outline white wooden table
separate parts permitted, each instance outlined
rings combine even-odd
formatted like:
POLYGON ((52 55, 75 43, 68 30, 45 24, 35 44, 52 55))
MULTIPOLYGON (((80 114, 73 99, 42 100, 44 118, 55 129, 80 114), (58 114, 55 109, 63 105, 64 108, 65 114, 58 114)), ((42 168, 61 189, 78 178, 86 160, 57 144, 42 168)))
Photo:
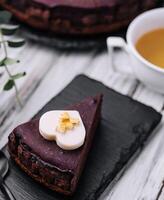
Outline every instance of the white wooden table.
MULTIPOLYGON (((58 93, 77 75, 82 73, 102 82, 106 85, 122 93, 133 97, 133 98, 153 107, 157 110, 163 113, 164 97, 160 94, 154 92, 144 86, 135 79, 128 75, 113 73, 109 63, 109 58, 107 52, 97 52, 96 50, 88 53, 58 52, 51 48, 30 42, 27 42, 25 46, 15 51, 15 50, 10 49, 10 56, 21 59, 21 63, 10 67, 12 73, 25 70, 27 72, 27 76, 17 81, 22 101, 24 105, 22 109, 19 109, 15 101, 14 94, 14 90, 9 92, 2 92, 2 87, 7 77, 2 68, 0 68, 0 138, 0 147, 6 144, 8 135, 15 126, 23 122, 27 121, 49 101, 53 97, 58 93)), ((163 122, 156 135, 147 145, 136 159, 124 173, 124 174, 111 190, 107 189, 103 196, 107 200, 160 200, 164 199, 164 192, 161 192, 158 199, 157 196, 163 184, 164 176, 164 129, 163 122)), ((115 52, 115 66, 124 71, 128 70, 131 64, 126 56, 121 52, 115 52)))

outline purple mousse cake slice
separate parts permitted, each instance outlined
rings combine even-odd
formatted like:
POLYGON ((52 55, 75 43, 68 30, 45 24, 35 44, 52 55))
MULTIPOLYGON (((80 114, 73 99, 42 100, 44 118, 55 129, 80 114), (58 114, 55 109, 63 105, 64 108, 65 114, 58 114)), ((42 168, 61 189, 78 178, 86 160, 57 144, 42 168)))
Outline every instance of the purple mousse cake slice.
POLYGON ((4 8, 12 12, 16 18, 25 23, 37 29, 47 31, 51 33, 59 34, 80 35, 87 35, 104 33, 108 33, 112 31, 118 30, 126 25, 136 16, 140 13, 148 9, 155 7, 158 0, 126 0, 128 1, 120 0, 0 0, 0 5, 4 8))
POLYGON ((81 118, 85 128, 86 134, 84 144, 80 147, 74 150, 64 150, 59 147, 55 141, 51 141, 44 139, 41 135, 39 131, 39 119, 32 120, 15 128, 9 136, 8 147, 11 158, 30 176, 37 181, 51 189, 66 195, 72 195, 77 187, 78 182, 86 161, 88 153, 91 147, 92 141, 98 124, 100 120, 101 111, 102 95, 96 95, 98 96, 88 98, 82 101, 67 108, 67 110, 75 110, 79 112, 81 118))

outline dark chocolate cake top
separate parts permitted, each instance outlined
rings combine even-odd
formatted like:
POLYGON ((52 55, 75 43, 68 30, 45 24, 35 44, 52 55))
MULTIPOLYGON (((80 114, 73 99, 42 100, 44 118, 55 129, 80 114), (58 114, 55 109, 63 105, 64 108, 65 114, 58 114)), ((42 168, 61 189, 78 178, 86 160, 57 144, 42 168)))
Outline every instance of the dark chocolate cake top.
POLYGON ((86 137, 84 145, 76 150, 68 151, 62 149, 58 146, 57 145, 55 141, 49 141, 45 139, 40 135, 39 130, 39 120, 37 119, 26 123, 21 125, 16 128, 15 128, 13 132, 19 137, 21 142, 29 147, 31 152, 40 158, 44 161, 52 165, 61 170, 74 172, 85 153, 86 152, 86 148, 89 148, 88 145, 91 136, 93 126, 96 121, 97 114, 97 110, 100 109, 102 98, 101 94, 95 97, 91 97, 78 104, 72 106, 67 109, 71 109, 79 111, 80 114, 83 122, 86 129, 86 137))
POLYGON ((114 6, 120 2, 122 0, 32 0, 35 2, 43 4, 49 7, 62 6, 76 7, 85 8, 93 8, 106 7, 110 7, 114 6))

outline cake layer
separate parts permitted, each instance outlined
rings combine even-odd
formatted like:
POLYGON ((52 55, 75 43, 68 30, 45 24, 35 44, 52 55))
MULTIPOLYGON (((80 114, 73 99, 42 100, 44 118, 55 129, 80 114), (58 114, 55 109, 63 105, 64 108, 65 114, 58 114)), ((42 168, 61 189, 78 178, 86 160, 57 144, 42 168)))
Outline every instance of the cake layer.
POLYGON ((49 7, 64 6, 68 6, 84 8, 92 8, 107 7, 107 6, 110 7, 114 6, 124 1, 122 0, 100 0, 102 1, 98 0, 75 0, 77 1, 73 0, 33 0, 33 1, 38 3, 43 4, 49 7))
POLYGON ((86 137, 85 142, 83 146, 75 150, 69 151, 63 150, 57 146, 56 142, 47 140, 42 137, 39 132, 39 124, 37 119, 21 125, 14 129, 11 135, 10 133, 8 147, 9 145, 9 151, 13 159, 20 165, 22 169, 35 179, 40 182, 52 189, 56 191, 61 192, 65 194, 71 194, 74 192, 88 154, 92 141, 100 116, 102 96, 98 95, 97 97, 91 97, 78 104, 72 106, 67 109, 80 111, 79 112, 85 127, 86 131, 86 137))
MULTIPOLYGON (((8 3, 14 3, 18 5, 19 4, 23 6, 27 6, 35 3, 39 5, 42 5, 49 8, 62 7, 72 7, 79 8, 90 9, 94 9, 106 7, 114 7, 118 5, 124 4, 126 3, 122 0, 75 0, 77 1, 71 0, 27 0, 3 0, 1 1, 5 1, 8 3)), ((134 3, 137 0, 128 0, 127 3, 132 2, 130 3, 134 3)))

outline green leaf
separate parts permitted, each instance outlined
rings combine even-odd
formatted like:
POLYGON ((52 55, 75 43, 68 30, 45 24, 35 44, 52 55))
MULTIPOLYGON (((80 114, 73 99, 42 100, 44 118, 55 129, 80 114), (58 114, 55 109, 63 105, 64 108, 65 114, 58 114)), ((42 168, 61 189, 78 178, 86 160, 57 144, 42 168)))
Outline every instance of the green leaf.
POLYGON ((14 80, 10 79, 9 79, 4 86, 3 90, 7 91, 13 88, 14 84, 14 80))
POLYGON ((1 67, 5 66, 5 62, 4 64, 5 59, 4 57, 4 59, 0 61, 0 67, 1 67))
POLYGON ((24 77, 26 74, 26 72, 21 72, 23 73, 18 73, 14 75, 12 75, 12 79, 16 80, 17 79, 24 77))
POLYGON ((12 14, 10 12, 6 11, 0 11, 0 24, 10 23, 8 22, 11 20, 12 14))
POLYGON ((20 62, 21 61, 11 58, 5 58, 4 63, 6 65, 10 65, 15 64, 20 62))
POLYGON ((23 46, 25 44, 25 40, 23 39, 15 39, 13 40, 8 40, 7 43, 8 41, 8 46, 15 48, 17 48, 23 46))
POLYGON ((2 67, 6 65, 10 65, 15 64, 20 62, 21 61, 11 58, 7 57, 9 58, 4 58, 4 59, 0 61, 0 67, 2 67))
POLYGON ((1 26, 0 24, 0 27, 2 31, 3 35, 10 36, 8 35, 13 35, 19 28, 19 26, 17 25, 6 24, 2 24, 1 26))

